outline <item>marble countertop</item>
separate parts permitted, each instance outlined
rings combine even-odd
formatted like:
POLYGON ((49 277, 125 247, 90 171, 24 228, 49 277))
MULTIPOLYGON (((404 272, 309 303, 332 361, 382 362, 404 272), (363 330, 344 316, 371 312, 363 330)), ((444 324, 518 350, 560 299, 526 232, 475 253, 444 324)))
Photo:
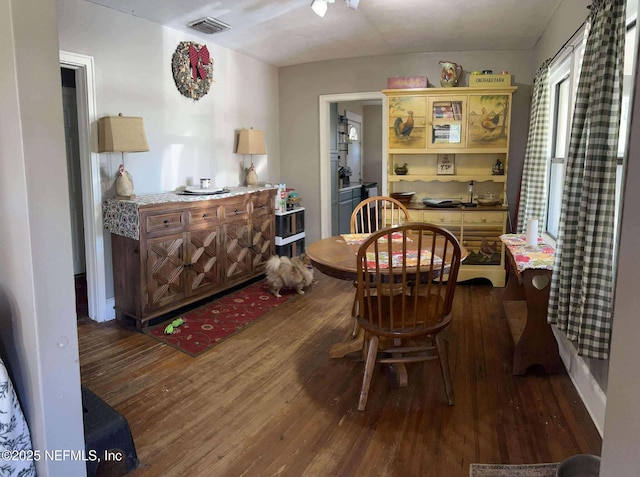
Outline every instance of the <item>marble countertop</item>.
POLYGON ((129 199, 106 199, 106 201, 116 201, 136 204, 137 206, 171 202, 189 202, 205 200, 213 200, 266 190, 277 189, 276 187, 242 187, 228 187, 224 188, 225 192, 213 194, 203 194, 185 193, 182 191, 174 191, 151 194, 140 195, 129 199))
POLYGON ((186 203, 207 200, 214 200, 268 190, 276 190, 277 187, 227 187, 223 193, 211 194, 201 194, 185 193, 181 191, 166 192, 153 194, 139 195, 129 199, 110 198, 103 201, 103 218, 105 230, 111 233, 124 236, 135 240, 139 240, 139 207, 148 205, 165 203, 182 202, 186 203))

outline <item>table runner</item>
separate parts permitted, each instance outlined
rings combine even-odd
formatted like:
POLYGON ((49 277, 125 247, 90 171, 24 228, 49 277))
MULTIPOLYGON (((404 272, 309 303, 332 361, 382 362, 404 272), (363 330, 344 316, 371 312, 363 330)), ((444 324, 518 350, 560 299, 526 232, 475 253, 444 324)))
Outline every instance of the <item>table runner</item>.
MULTIPOLYGON (((418 263, 418 250, 406 250, 406 267, 415 267, 418 263)), ((387 251, 378 251, 379 261, 379 265, 381 269, 389 269, 389 256, 387 251)), ((401 250, 392 252, 392 267, 402 267, 403 263, 403 253, 401 250)), ((420 257, 420 266, 430 266, 432 255, 430 251, 423 250, 420 257)), ((376 252, 366 252, 367 268, 372 269, 376 267, 376 252)), ((434 256, 433 258, 434 266, 443 263, 439 256, 434 256)))
POLYGON ((514 259, 518 273, 528 269, 539 269, 552 270, 555 258, 555 249, 550 245, 545 242, 539 237, 538 244, 535 248, 530 248, 526 246, 526 238, 525 234, 505 234, 500 236, 500 239, 510 251, 514 259))
MULTIPOLYGON (((371 234, 365 233, 362 234, 342 234, 341 236, 347 244, 352 245, 362 245, 371 234)), ((403 234, 396 232, 392 233, 392 242, 398 243, 402 242, 403 234)), ((387 236, 384 236, 377 240, 380 243, 387 243, 388 241, 387 236)), ((411 238, 407 238, 407 242, 412 242, 411 238)))
MULTIPOLYGON (((342 234, 341 236, 348 245, 362 245, 371 234, 364 234, 342 234)), ((407 250, 406 255, 407 256, 406 263, 406 267, 415 267, 418 263, 418 250, 407 250)), ((392 267, 401 267, 403 263, 403 254, 402 250, 392 251, 392 267)), ((388 251, 379 251, 379 260, 380 268, 385 269, 389 268, 389 256, 388 251)), ((429 266, 431 262, 431 252, 423 250, 420 259, 421 266, 429 266)), ((375 252, 366 252, 367 268, 375 268, 376 264, 375 257, 375 252)), ((402 243, 404 234, 393 232, 392 237, 392 243, 402 243)), ((388 243, 388 239, 386 235, 378 239, 378 243, 388 243)), ((434 261, 435 266, 442 263, 441 257, 435 256, 434 261)), ((407 237, 407 243, 414 241, 411 238, 407 237)))

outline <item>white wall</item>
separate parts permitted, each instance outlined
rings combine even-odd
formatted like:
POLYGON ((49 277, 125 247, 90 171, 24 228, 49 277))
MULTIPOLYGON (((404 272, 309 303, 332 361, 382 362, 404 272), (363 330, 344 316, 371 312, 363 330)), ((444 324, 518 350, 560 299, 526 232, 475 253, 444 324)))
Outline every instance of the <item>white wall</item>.
POLYGON ((492 69, 496 71, 507 70, 514 75, 515 84, 519 87, 513 98, 511 147, 508 192, 511 207, 514 211, 519 185, 529 120, 528 113, 531 84, 534 72, 532 52, 514 51, 487 51, 481 52, 451 52, 403 54, 318 62, 280 68, 279 72, 281 172, 284 182, 296 188, 301 195, 307 211, 306 219, 307 241, 320 239, 320 190, 319 125, 318 96, 323 95, 379 91, 386 88, 388 77, 427 75, 432 85, 439 82, 440 60, 449 59, 462 65, 465 71, 492 69))
MULTIPOLYGON (((57 0, 60 49, 93 57, 95 63, 97 116, 124 114, 143 117, 150 151, 145 153, 130 153, 125 156, 126 166, 133 176, 136 194, 155 193, 198 182, 200 177, 211 177, 214 186, 237 186, 245 179, 242 170, 243 157, 234 153, 237 131, 242 128, 254 127, 265 131, 267 155, 253 157, 260 180, 278 182, 280 178, 277 71, 275 67, 215 45, 200 37, 192 36, 82 0, 57 0), (180 41, 193 41, 206 45, 214 62, 213 82, 208 94, 197 101, 182 96, 175 86, 171 69, 171 57, 180 41)), ((114 196, 113 183, 122 155, 104 153, 99 155, 105 196, 114 196)), ((110 245, 108 233, 105 238, 107 286, 106 297, 113 297, 110 245)))
MULTIPOLYGON (((70 226, 56 21, 54 3, 35 0, 9 0, 0 3, 0 110, 0 350, 11 375, 30 428, 34 449, 42 450, 84 450, 70 226)), ((37 463, 38 475, 80 476, 85 474, 85 462, 68 460, 56 462, 43 460, 37 463)))
POLYGON ((601 470, 600 475, 604 477, 633 476, 640 476, 640 439, 637 431, 640 427, 640 414, 638 410, 638 396, 640 396, 640 368, 637 364, 640 360, 640 324, 638 320, 640 271, 638 264, 638 237, 640 237, 640 215, 637 210, 640 199, 640 189, 636 185, 640 179, 640 165, 637 159, 640 155, 640 77, 637 67, 639 60, 636 56, 636 76, 628 152, 619 249, 618 272, 616 279, 616 284, 608 386, 601 470))
POLYGON ((592 2, 591 0, 563 0, 556 11, 536 46, 534 71, 547 59, 553 57, 578 29, 582 26, 588 15, 589 11, 587 8, 592 2))

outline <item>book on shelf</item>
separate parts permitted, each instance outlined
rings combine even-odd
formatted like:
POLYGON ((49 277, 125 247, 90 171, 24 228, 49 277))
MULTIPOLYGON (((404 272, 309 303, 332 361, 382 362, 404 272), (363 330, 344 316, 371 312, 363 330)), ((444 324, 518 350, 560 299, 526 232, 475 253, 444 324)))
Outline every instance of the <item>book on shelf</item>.
POLYGON ((433 110, 433 119, 452 119, 458 121, 462 120, 461 102, 453 102, 444 102, 434 103, 433 110))
POLYGON ((462 112, 461 103, 459 102, 452 102, 453 118, 454 119, 458 121, 462 121, 462 112))
POLYGON ((448 144, 460 143, 461 139, 461 129, 460 125, 456 124, 447 124, 443 125, 434 125, 432 129, 432 144, 441 143, 450 143, 448 144))
POLYGON ((434 105, 434 109, 433 111, 434 115, 434 119, 453 119, 454 115, 453 106, 449 103, 445 104, 439 103, 434 105))

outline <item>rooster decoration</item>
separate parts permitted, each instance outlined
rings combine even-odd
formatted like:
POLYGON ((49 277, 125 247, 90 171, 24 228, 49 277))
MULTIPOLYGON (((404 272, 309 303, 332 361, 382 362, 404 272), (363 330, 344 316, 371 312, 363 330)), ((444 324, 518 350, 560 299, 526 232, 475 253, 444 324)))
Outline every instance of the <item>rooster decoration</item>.
POLYGON ((482 114, 480 123, 486 134, 491 134, 498 126, 500 115, 496 114, 492 117, 487 113, 486 108, 482 107, 482 114))
POLYGON ((408 138, 412 131, 414 126, 413 111, 408 111, 407 113, 408 115, 404 123, 402 119, 403 118, 399 117, 395 120, 394 126, 395 136, 398 137, 408 138))
POLYGON ((498 248, 498 243, 495 241, 491 244, 484 238, 481 243, 479 251, 482 256, 482 261, 491 261, 497 252, 498 248))
POLYGON ((126 171, 123 164, 120 164, 118 171, 117 178, 115 184, 115 191, 117 196, 128 197, 133 196, 134 189, 132 175, 127 171, 126 171))

